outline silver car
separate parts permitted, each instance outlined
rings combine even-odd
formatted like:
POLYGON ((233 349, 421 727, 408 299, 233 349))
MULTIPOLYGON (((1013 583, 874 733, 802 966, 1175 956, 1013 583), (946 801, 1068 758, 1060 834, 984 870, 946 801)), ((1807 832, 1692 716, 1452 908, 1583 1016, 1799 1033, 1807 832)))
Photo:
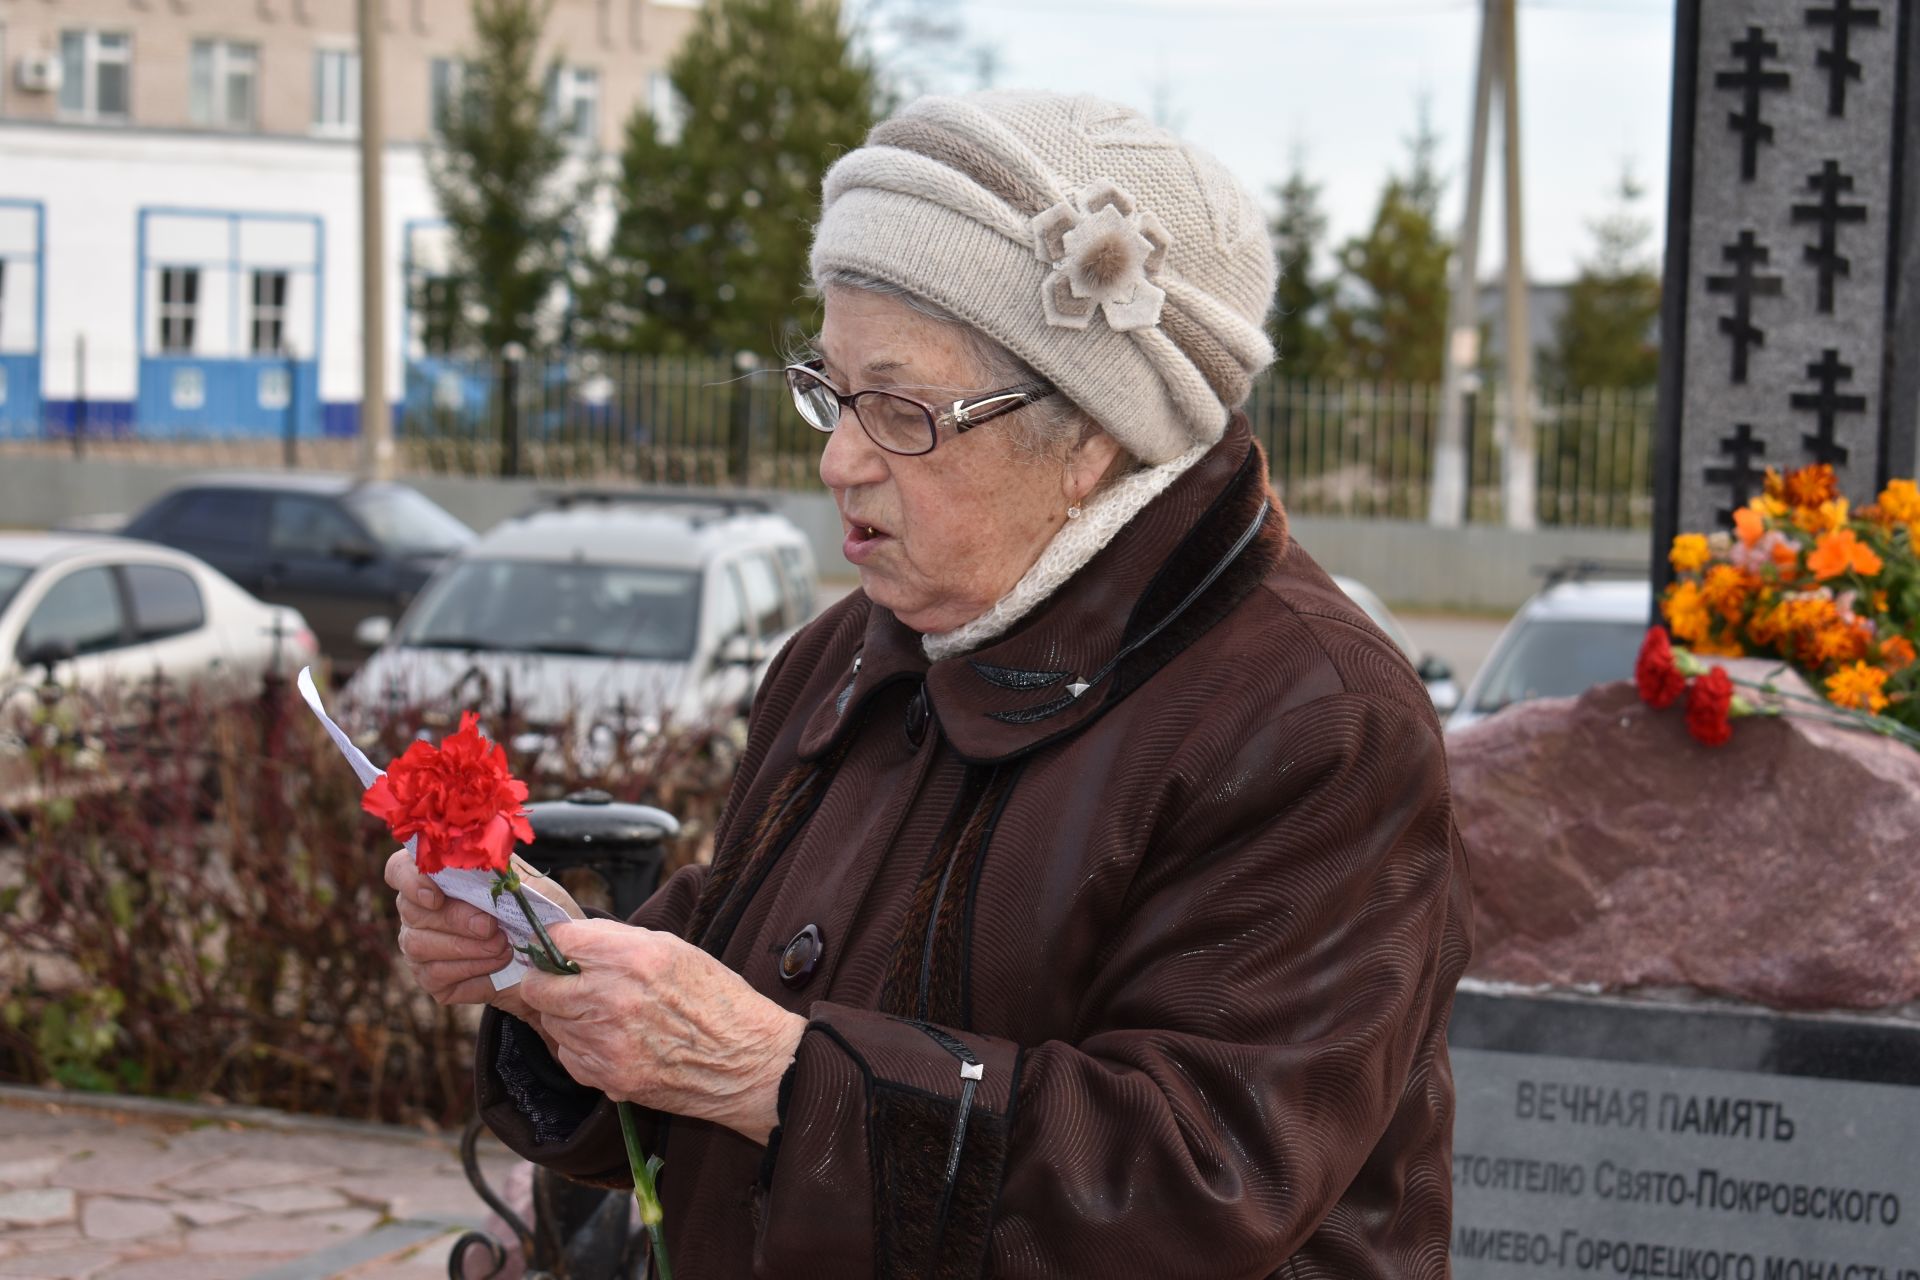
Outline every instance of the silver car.
POLYGON ((1596 581, 1577 579, 1552 582, 1526 603, 1504 629, 1447 725, 1448 732, 1470 725, 1513 703, 1536 698, 1575 696, 1598 684, 1632 678, 1638 650, 1646 632, 1654 604, 1648 580, 1596 581))
POLYGON ((179 684, 223 680, 239 685, 254 683, 272 667, 286 673, 317 660, 317 642, 303 617, 291 607, 263 604, 203 561, 185 553, 138 540, 50 534, 0 534, 0 690, 49 680, 102 698, 160 675, 179 684))
MULTIPOLYGON (((51 686, 58 686, 57 698, 89 704, 96 713, 80 719, 88 734, 141 722, 139 698, 157 679, 171 694, 197 688, 229 697, 256 694, 267 671, 289 674, 319 659, 318 642, 297 610, 261 603, 210 566, 190 555, 154 544, 106 537, 0 534, 0 809, 26 808, 44 798, 27 757, 28 727, 51 686)), ((125 784, 101 772, 83 787, 125 784)))
POLYGON ((380 647, 346 687, 347 702, 366 713, 403 706, 515 708, 531 725, 700 723, 736 714, 748 704, 766 662, 815 608, 816 576, 809 543, 790 521, 744 503, 646 502, 631 496, 590 495, 529 513, 498 526, 446 564, 396 625, 380 617, 363 622, 360 639, 380 647))

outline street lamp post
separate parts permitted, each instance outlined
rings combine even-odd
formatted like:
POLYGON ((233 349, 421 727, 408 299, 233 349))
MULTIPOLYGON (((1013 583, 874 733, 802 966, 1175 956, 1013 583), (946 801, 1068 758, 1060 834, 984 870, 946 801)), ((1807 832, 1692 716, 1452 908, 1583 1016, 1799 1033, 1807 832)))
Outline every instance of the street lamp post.
POLYGON ((379 481, 391 480, 394 470, 394 447, 386 381, 383 161, 384 141, 381 86, 381 0, 357 0, 361 68, 360 105, 362 324, 361 474, 364 478, 379 481))

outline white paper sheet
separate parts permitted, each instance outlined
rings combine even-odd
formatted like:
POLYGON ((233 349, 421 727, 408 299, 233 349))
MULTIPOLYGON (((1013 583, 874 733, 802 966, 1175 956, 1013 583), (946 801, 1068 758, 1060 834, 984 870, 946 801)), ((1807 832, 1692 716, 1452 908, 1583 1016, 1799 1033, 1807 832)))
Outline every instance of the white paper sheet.
MULTIPOLYGON (((516 901, 510 896, 492 897, 493 872, 447 868, 429 876, 448 897, 464 902, 498 919, 515 947, 533 945, 534 935, 516 901)), ((356 774, 365 789, 383 774, 335 723, 324 709, 308 668, 303 668, 296 682, 301 695, 356 774)), ((563 908, 530 887, 522 888, 541 924, 550 928, 571 918, 563 908)), ((527 972, 528 964, 517 953, 504 968, 489 976, 497 991, 517 984, 527 972)), ((408 851, 412 853, 415 841, 408 841, 408 851)))

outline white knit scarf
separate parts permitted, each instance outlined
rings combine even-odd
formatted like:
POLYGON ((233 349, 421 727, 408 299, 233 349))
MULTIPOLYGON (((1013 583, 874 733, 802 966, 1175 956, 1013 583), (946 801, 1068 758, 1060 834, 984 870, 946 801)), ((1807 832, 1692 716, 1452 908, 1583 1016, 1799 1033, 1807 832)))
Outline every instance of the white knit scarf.
POLYGON ((1148 504, 1201 459, 1212 446, 1202 444, 1165 463, 1132 472, 1087 502, 1080 517, 1066 522, 1015 586, 985 613, 949 632, 924 634, 921 644, 929 662, 966 654, 999 637, 1052 596, 1118 534, 1148 504))

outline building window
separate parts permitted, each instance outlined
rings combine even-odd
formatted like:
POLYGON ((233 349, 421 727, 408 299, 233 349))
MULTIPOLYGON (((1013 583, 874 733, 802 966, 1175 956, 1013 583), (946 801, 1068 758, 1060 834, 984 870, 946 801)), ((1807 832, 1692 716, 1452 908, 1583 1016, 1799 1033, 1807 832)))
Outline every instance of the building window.
POLYGON ((199 269, 191 267, 168 267, 161 270, 161 293, 159 313, 161 355, 185 355, 193 353, 198 299, 199 269))
POLYGON ((314 66, 313 128, 317 133, 357 134, 360 118, 360 59, 357 52, 337 49, 316 50, 314 66))
POLYGON ((562 66, 549 75, 546 87, 546 113, 548 126, 556 128, 570 140, 583 145, 593 145, 598 139, 599 78, 596 69, 562 66))
POLYGON ((256 356, 273 356, 285 354, 285 318, 289 276, 286 271, 258 270, 252 273, 252 300, 251 351, 256 356))
POLYGON ((450 354, 454 347, 458 318, 458 291, 454 281, 443 277, 430 277, 421 281, 418 288, 418 309, 422 347, 426 355, 441 356, 450 354))
POLYGON ((673 86, 670 75, 663 72, 654 72, 649 75, 647 109, 655 127, 655 136, 666 145, 675 145, 680 138, 685 118, 684 102, 673 86))
POLYGON ((72 119, 121 122, 129 116, 131 39, 127 34, 84 30, 70 30, 61 32, 60 49, 62 77, 58 101, 60 115, 72 119))
POLYGON ((431 61, 430 76, 430 101, 431 123, 434 131, 444 131, 459 108, 465 77, 465 64, 457 59, 436 58, 431 61))
POLYGON ((205 127, 232 129, 250 129, 255 128, 258 72, 257 46, 221 41, 194 41, 191 56, 190 110, 193 123, 205 127))

